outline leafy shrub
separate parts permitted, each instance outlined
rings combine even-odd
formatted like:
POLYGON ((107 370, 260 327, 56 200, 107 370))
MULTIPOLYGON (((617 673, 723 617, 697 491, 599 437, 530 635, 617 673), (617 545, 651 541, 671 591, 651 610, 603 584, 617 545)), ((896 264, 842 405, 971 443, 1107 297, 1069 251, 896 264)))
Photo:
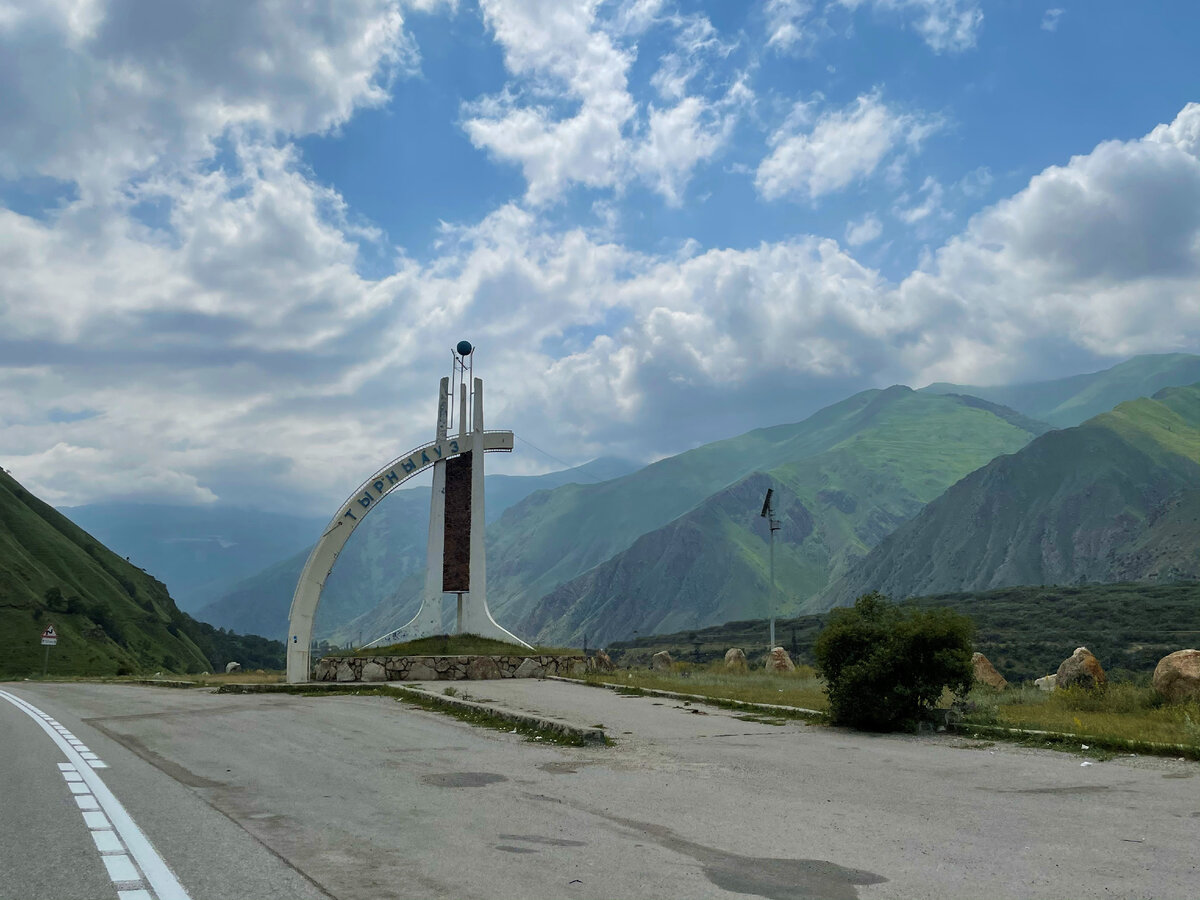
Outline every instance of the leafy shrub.
POLYGON ((944 608, 897 607, 877 592, 861 596, 853 607, 833 610, 813 649, 819 668, 824 677, 832 722, 865 729, 883 731, 915 727, 921 716, 937 702, 946 687, 963 696, 970 688, 973 677, 972 661, 974 626, 969 618, 944 608))

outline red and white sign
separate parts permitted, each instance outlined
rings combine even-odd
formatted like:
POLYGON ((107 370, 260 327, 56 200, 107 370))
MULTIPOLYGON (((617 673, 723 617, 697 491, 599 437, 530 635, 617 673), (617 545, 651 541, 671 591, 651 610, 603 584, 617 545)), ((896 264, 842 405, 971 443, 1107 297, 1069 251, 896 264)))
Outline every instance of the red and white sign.
POLYGON ((53 625, 48 625, 41 636, 41 643, 45 646, 55 646, 57 643, 57 634, 53 625))

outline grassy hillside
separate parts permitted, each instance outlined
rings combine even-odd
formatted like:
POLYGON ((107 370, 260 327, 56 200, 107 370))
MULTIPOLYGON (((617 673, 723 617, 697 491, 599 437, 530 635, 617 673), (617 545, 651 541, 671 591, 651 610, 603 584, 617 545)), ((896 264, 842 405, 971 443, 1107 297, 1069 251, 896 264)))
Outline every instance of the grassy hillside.
POLYGON ((1018 385, 983 387, 939 383, 928 386, 924 391, 939 393, 961 393, 979 397, 1010 407, 1034 418, 1061 428, 1075 426, 1126 401, 1151 396, 1165 387, 1187 385, 1200 381, 1200 356, 1179 353, 1139 356, 1103 371, 1043 382, 1018 385))
MULTIPOLYGON (((1200 581, 1161 584, 1124 583, 1070 587, 1014 587, 978 593, 953 593, 916 598, 908 602, 923 606, 946 606, 971 617, 977 625, 976 645, 1010 681, 1030 680, 1053 671, 1078 646, 1086 646, 1096 654, 1111 676, 1148 676, 1162 656, 1179 649, 1200 646, 1200 581)), ((760 666, 767 639, 767 622, 757 619, 612 643, 607 650, 620 665, 646 665, 652 653, 667 648, 676 659, 710 661, 722 658, 728 647, 740 647, 760 666)), ((825 615, 810 615, 777 621, 777 643, 794 650, 797 661, 813 664, 811 648, 825 620, 825 615)))
POLYGON ((211 671, 232 659, 248 667, 281 667, 283 644, 226 635, 185 615, 174 605, 163 584, 107 549, 81 528, 22 488, 13 478, 0 470, 0 676, 20 676, 42 671, 43 655, 39 634, 51 622, 60 636, 58 645, 50 650, 50 674, 93 675, 163 671, 176 672, 211 671))
POLYGON ((1075 428, 1047 433, 1016 454, 999 458, 958 483, 886 539, 847 576, 818 599, 821 608, 848 602, 872 588, 894 596, 980 590, 1012 584, 1064 584, 1200 577, 1200 385, 1164 389, 1153 397, 1130 401, 1075 428))
POLYGON ((974 398, 922 394, 899 385, 874 394, 848 418, 835 443, 814 454, 790 459, 764 473, 755 473, 711 496, 674 521, 637 539, 631 547, 546 595, 517 629, 541 641, 604 642, 631 634, 701 626, 757 614, 765 615, 769 589, 768 532, 760 511, 766 488, 774 488, 781 529, 776 536, 777 604, 781 614, 792 614, 897 526, 959 478, 996 456, 1021 447, 1046 427, 974 398))

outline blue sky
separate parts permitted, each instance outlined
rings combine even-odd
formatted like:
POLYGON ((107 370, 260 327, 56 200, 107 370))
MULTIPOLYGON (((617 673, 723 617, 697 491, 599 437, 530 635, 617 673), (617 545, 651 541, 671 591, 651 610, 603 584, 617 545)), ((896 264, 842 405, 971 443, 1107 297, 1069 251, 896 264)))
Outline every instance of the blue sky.
MULTIPOLYGON (((1189 3, 1038 3, 979 0, 766 0, 750 3, 655 0, 362 0, 188 4, 150 0, 65 0, 0 6, 0 462, 46 499, 63 505, 112 498, 249 505, 259 497, 307 513, 331 508, 375 466, 426 438, 449 346, 472 338, 489 388, 489 424, 505 425, 573 464, 604 453, 648 460, 753 427, 795 420, 856 390, 902 382, 1004 383, 1100 369, 1139 352, 1195 351, 1200 330, 1200 7, 1189 3)), ((556 465, 528 452, 499 463, 518 473, 556 465)))

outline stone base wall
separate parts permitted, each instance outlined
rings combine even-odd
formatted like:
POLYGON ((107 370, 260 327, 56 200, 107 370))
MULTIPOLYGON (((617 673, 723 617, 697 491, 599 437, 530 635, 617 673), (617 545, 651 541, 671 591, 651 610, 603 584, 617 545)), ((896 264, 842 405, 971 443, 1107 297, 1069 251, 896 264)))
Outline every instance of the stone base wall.
POLYGON ((478 680, 504 678, 539 677, 550 675, 579 675, 592 670, 596 664, 595 659, 582 656, 558 656, 544 655, 522 656, 481 655, 477 656, 391 656, 325 657, 317 661, 312 673, 313 681, 364 682, 447 680, 478 680))

